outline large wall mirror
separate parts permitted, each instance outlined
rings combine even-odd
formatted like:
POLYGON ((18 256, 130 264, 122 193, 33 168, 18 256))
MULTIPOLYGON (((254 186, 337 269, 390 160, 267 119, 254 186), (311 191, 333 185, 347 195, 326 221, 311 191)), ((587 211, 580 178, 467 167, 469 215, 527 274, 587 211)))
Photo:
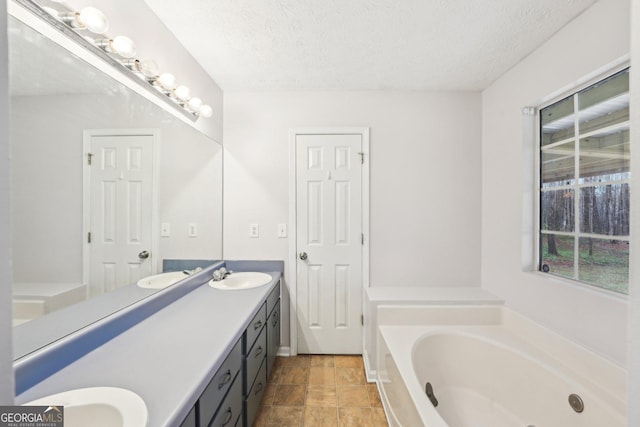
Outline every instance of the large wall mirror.
POLYGON ((14 305, 14 358, 18 358, 156 291, 135 286, 138 278, 161 272, 164 259, 218 260, 222 258, 222 147, 189 124, 115 80, 17 19, 10 16, 8 24, 10 60, 12 183, 12 234, 14 305), (135 262, 122 261, 127 265, 122 274, 113 265, 113 251, 118 254, 133 253, 135 262), (123 240, 129 241, 131 247, 114 246, 123 240))

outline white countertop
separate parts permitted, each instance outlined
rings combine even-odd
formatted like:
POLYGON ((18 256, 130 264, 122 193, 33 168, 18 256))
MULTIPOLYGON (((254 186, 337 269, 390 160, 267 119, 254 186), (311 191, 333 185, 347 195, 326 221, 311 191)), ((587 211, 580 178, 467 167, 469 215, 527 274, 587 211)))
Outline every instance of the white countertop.
POLYGON ((235 291, 216 290, 205 284, 201 286, 72 363, 16 397, 16 403, 20 404, 48 395, 71 389, 98 386, 110 386, 128 389, 140 395, 145 402, 149 412, 148 427, 180 425, 229 352, 280 278, 280 272, 269 272, 274 279, 270 284, 257 288, 235 291))

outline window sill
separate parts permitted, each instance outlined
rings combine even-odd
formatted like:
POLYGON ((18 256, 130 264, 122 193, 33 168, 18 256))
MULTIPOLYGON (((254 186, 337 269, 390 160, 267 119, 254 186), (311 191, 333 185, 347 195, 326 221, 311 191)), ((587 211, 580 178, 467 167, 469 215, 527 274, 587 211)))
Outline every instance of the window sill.
POLYGON ((528 272, 544 280, 559 284, 576 288, 582 291, 593 293, 620 301, 628 301, 628 294, 624 294, 592 285, 567 278, 561 277, 535 270, 528 272))

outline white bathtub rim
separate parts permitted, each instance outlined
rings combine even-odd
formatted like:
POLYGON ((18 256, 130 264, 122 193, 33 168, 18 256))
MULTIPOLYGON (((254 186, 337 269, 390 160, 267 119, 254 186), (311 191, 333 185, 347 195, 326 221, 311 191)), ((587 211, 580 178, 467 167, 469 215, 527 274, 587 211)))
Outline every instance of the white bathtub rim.
MULTIPOLYGON (((499 325, 521 338, 526 335, 537 351, 541 351, 566 370, 579 377, 581 382, 612 395, 625 396, 627 388, 627 371, 618 361, 612 360, 534 321, 512 309, 501 305, 472 305, 412 305, 405 307, 411 313, 420 310, 435 313, 427 316, 412 314, 410 323, 387 323, 383 326, 425 327, 430 326, 454 326, 499 325), (428 321, 428 325, 423 322, 428 321)), ((618 398, 608 402, 621 411, 627 411, 627 400, 618 398)), ((381 305, 377 311, 384 311, 389 308, 381 305)), ((397 311, 400 307, 395 306, 391 308, 397 311)))
MULTIPOLYGON (((568 383, 595 390, 597 395, 605 396, 602 400, 603 404, 609 407, 615 412, 626 416, 626 375, 624 369, 617 364, 577 344, 507 308, 501 307, 503 311, 502 323, 495 325, 443 325, 427 326, 423 325, 403 326, 384 325, 379 327, 380 334, 395 361, 397 368, 418 413, 429 427, 448 426, 434 407, 430 404, 415 373, 413 361, 414 344, 422 337, 436 333, 451 333, 473 335, 474 338, 483 339, 510 351, 514 351, 528 360, 538 364, 565 379, 568 383), (579 351, 589 359, 584 365, 602 365, 602 372, 612 374, 620 377, 604 385, 590 379, 586 374, 570 369, 567 375, 564 370, 572 364, 563 361, 548 350, 549 344, 562 346, 561 352, 566 349, 571 353, 579 351), (491 330, 511 339, 516 338, 514 347, 483 336, 478 336, 477 332, 485 333, 491 330), (518 336, 518 330, 524 326, 527 337, 533 330, 534 341, 544 333, 544 346, 540 347, 527 342, 526 337, 518 336), (527 351, 522 350, 523 345, 527 351)), ((469 307, 449 307, 453 309, 464 309, 469 307)))
POLYGON ((418 379, 416 363, 416 355, 418 351, 418 346, 422 341, 435 337, 458 336, 480 341, 496 347, 503 351, 512 353, 532 364, 536 365, 552 374, 568 385, 576 394, 583 396, 589 395, 600 396, 600 403, 622 417, 626 414, 620 412, 617 408, 608 404, 608 399, 602 399, 600 394, 590 384, 586 384, 566 371, 563 367, 557 365, 542 352, 535 350, 535 346, 525 346, 529 349, 523 347, 524 342, 499 326, 490 328, 484 327, 478 327, 478 331, 463 330, 453 327, 435 327, 432 331, 423 333, 412 343, 411 356, 413 372, 413 381, 419 385, 423 403, 430 404, 422 389, 422 384, 418 379), (497 332, 496 337, 490 332, 497 332))
MULTIPOLYGON (((407 390, 413 401, 416 410, 426 426, 433 427, 449 427, 446 422, 428 400, 415 372, 413 362, 413 344, 423 337, 438 334, 454 334, 471 336, 478 339, 477 333, 462 332, 454 331, 461 326, 438 326, 434 327, 406 326, 381 326, 380 331, 383 339, 392 355, 401 378, 407 390), (406 349, 406 342, 410 343, 411 350, 406 349)), ((548 369, 548 365, 533 357, 526 355, 527 359, 539 364, 548 369)), ((624 417, 626 413, 603 401, 603 405, 607 405, 614 411, 619 413, 624 417)), ((482 338, 485 341, 495 345, 495 340, 482 338)), ((507 345, 501 345, 508 351, 516 352, 507 345)), ((487 326, 480 326, 473 329, 487 328, 487 326)), ((580 388, 589 386, 583 385, 578 382, 580 388)), ((498 329, 501 326, 494 326, 489 328, 498 329)), ((571 379, 570 383, 576 383, 576 380, 571 379)), ((566 374, 561 376, 566 379, 566 374)), ((554 368, 553 372, 558 373, 554 368)), ((517 352, 522 355, 522 351, 517 352)), ((393 414, 393 410, 389 411, 393 414)))
MULTIPOLYGON (((412 360, 413 356, 412 351, 399 351, 398 346, 403 346, 408 338, 412 343, 423 333, 425 327, 405 326, 379 326, 381 336, 390 352, 404 384, 412 400, 414 406, 418 414, 423 421, 425 426, 434 427, 448 427, 448 425, 425 396, 414 372, 412 360), (410 334, 409 337, 401 336, 404 334, 410 334)), ((380 384, 383 394, 385 406, 392 406, 387 404, 388 401, 384 384, 380 384)), ((397 421, 393 408, 389 408, 393 418, 397 421)), ((382 383, 383 379, 379 377, 379 381, 382 383)), ((396 425, 400 426, 399 421, 396 425)))

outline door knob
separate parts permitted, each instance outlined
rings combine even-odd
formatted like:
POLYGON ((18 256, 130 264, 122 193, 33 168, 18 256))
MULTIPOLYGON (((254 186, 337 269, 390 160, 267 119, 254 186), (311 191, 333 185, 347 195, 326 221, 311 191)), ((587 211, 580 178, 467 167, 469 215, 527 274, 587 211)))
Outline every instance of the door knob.
POLYGON ((302 252, 299 254, 299 258, 302 260, 306 260, 308 257, 307 253, 306 252, 302 252))
POLYGON ((138 255, 139 259, 143 260, 148 258, 149 256, 149 252, 145 250, 145 251, 140 252, 138 255))

